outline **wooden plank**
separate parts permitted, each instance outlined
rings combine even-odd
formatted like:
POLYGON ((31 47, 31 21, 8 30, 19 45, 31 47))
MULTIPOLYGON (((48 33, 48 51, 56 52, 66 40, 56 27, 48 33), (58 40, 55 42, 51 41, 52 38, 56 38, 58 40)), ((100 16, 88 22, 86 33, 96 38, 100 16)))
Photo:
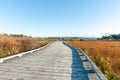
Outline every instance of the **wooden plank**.
POLYGON ((89 80, 99 80, 99 79, 95 73, 90 73, 88 74, 89 80))
POLYGON ((80 56, 80 59, 83 60, 87 60, 85 56, 80 56))
POLYGON ((85 70, 92 70, 92 68, 89 62, 83 62, 83 67, 84 65, 85 70))

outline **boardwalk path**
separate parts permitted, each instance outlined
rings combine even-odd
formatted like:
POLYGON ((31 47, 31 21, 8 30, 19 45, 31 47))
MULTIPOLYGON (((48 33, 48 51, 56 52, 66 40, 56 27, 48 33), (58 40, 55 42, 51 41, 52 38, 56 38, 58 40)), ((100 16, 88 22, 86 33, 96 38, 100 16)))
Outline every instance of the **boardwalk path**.
POLYGON ((69 47, 65 45, 61 42, 55 42, 48 47, 44 49, 34 53, 25 55, 20 58, 15 58, 8 60, 1 64, 0 65, 0 80, 89 80, 88 77, 88 73, 90 73, 93 71, 88 71, 83 67, 83 63, 78 54, 75 50, 70 49, 69 47))

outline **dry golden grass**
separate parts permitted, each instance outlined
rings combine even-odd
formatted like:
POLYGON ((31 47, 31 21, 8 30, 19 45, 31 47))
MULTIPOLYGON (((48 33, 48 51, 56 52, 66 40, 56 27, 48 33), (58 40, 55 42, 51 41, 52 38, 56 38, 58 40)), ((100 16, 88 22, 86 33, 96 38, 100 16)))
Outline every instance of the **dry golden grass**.
POLYGON ((32 38, 28 38, 22 37, 24 38, 20 37, 22 38, 19 37, 19 38, 6 35, 0 35, 0 57, 3 57, 8 56, 14 54, 15 54, 26 51, 41 47, 47 44, 48 43, 50 42, 46 40, 42 41, 38 39, 32 38))
POLYGON ((108 80, 118 80, 120 79, 120 42, 114 42, 110 41, 112 42, 108 41, 109 42, 105 41, 70 41, 72 42, 68 42, 68 44, 81 48, 82 50, 86 52, 86 54, 90 56, 90 57, 102 71, 106 76, 107 76, 108 80), (119 79, 118 78, 119 76, 119 79))

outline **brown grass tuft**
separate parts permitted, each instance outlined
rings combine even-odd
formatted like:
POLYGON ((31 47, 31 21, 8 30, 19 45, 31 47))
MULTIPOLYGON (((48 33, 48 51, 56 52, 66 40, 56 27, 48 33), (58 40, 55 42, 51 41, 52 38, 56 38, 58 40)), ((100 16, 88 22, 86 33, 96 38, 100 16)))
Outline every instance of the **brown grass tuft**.
POLYGON ((46 40, 47 41, 42 41, 38 39, 32 38, 23 37, 19 37, 19 38, 6 35, 0 35, 0 57, 3 57, 8 56, 14 54, 15 54, 26 51, 37 48, 41 47, 47 44, 48 43, 50 42, 46 40))

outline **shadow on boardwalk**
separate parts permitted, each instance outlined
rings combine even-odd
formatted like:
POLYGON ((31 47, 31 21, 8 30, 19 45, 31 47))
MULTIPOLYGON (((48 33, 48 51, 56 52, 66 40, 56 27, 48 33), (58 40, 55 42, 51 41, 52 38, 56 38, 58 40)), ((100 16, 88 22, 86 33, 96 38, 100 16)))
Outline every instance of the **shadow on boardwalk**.
POLYGON ((71 49, 72 51, 72 63, 71 67, 72 69, 71 80, 89 80, 88 75, 86 74, 90 73, 88 71, 84 69, 83 65, 83 61, 81 60, 77 51, 70 46, 66 44, 63 45, 65 45, 71 49))

